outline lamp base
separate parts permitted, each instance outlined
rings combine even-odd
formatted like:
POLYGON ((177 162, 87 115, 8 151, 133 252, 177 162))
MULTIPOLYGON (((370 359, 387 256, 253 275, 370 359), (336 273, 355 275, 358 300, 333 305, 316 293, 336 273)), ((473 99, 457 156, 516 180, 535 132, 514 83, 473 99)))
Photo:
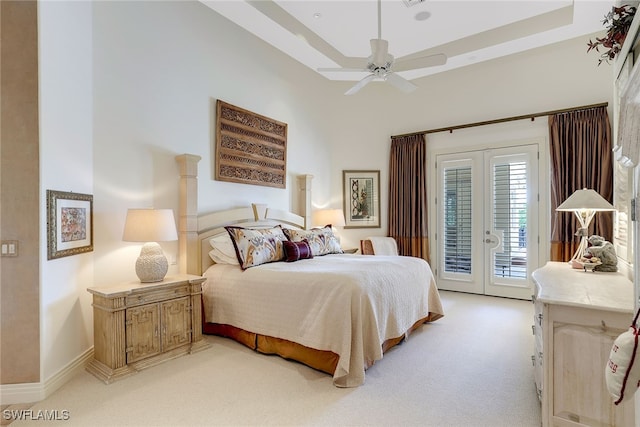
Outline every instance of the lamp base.
POLYGON ((136 263, 135 269, 138 277, 142 283, 158 282, 163 280, 168 270, 168 262, 159 244, 155 242, 148 242, 143 245, 136 263))

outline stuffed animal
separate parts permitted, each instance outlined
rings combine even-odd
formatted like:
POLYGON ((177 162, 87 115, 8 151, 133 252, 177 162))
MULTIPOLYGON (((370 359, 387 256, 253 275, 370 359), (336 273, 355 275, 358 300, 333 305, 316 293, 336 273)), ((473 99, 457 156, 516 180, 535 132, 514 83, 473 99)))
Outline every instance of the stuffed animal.
POLYGON ((607 241, 603 237, 596 235, 592 235, 588 240, 590 245, 585 251, 593 257, 597 257, 602 264, 595 266, 593 271, 612 272, 617 272, 617 256, 613 244, 607 241))

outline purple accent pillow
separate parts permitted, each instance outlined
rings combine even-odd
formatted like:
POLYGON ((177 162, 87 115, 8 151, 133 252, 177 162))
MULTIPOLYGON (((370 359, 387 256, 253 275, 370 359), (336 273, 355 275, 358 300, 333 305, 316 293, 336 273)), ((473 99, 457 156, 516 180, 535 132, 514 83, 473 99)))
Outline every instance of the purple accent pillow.
POLYGON ((287 262, 294 262, 303 259, 309 259, 313 257, 309 243, 305 240, 299 242, 283 241, 284 252, 285 254, 284 260, 287 262))

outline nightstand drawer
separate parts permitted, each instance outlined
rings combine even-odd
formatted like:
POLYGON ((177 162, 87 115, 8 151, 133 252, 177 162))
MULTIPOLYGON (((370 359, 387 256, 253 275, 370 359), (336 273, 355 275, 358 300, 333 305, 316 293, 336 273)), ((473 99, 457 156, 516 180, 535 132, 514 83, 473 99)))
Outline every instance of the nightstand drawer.
POLYGON ((167 289, 159 289, 138 294, 134 294, 126 297, 126 305, 128 307, 172 299, 189 295, 189 286, 185 284, 186 285, 167 289))

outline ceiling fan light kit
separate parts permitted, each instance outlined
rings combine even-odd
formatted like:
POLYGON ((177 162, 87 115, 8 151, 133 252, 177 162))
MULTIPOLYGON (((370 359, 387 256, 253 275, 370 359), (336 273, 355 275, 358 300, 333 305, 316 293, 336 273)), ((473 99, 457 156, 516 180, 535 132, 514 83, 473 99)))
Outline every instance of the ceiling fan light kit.
MULTIPOLYGON (((446 54, 438 54, 413 58, 401 58, 396 61, 393 55, 389 54, 388 49, 388 41, 381 38, 381 0, 378 0, 378 39, 370 39, 371 54, 367 59, 367 65, 361 69, 347 68, 321 68, 317 71, 346 72, 366 72, 370 73, 358 82, 345 93, 345 95, 351 95, 357 92, 370 82, 374 80, 382 80, 388 82, 395 87, 407 93, 411 92, 418 87, 412 83, 394 72, 399 72, 436 66, 445 64, 447 60, 446 54)), ((404 0, 404 3, 409 7, 414 4, 419 3, 425 0, 404 0)))

